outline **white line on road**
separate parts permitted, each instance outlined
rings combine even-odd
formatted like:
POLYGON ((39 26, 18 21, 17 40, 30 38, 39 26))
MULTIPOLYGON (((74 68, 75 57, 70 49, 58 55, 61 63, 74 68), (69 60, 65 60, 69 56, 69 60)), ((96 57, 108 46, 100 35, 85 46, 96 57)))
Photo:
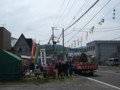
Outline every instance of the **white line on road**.
POLYGON ((101 81, 95 80, 97 79, 88 78, 87 79, 98 82, 102 84, 106 85, 113 88, 120 90, 120 88, 116 86, 109 84, 101 81))

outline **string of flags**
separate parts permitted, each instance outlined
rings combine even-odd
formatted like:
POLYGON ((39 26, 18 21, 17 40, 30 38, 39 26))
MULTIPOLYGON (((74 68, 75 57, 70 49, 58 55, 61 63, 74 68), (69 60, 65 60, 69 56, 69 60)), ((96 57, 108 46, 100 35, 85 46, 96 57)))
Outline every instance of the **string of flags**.
POLYGON ((95 27, 96 26, 92 26, 90 32, 91 35, 94 31, 95 27))
POLYGON ((102 18, 98 24, 101 25, 105 22, 104 17, 103 20, 102 18))
MULTIPOLYGON (((81 47, 82 45, 83 38, 82 36, 80 41, 79 37, 77 40, 73 40, 72 45, 71 43, 70 48, 76 48, 78 46, 79 47, 81 43, 81 47)), ((89 29, 91 30, 86 32, 86 37, 85 37, 87 41, 88 39, 88 34, 93 34, 95 30, 95 26, 93 26, 89 29)), ((98 23, 98 25, 103 25, 105 22, 105 18, 102 18, 98 23)), ((113 15, 112 19, 116 19, 116 9, 113 9, 113 15)), ((75 17, 74 18, 75 20, 75 17)))
POLYGON ((80 46, 81 45, 82 47, 82 43, 83 37, 79 38, 77 40, 73 40, 73 43, 68 47, 72 48, 76 48, 76 46, 80 46))
POLYGON ((113 19, 115 19, 115 17, 116 13, 115 15, 116 10, 114 8, 113 13, 113 19))
POLYGON ((76 40, 72 41, 74 42, 74 48, 76 48, 76 40))
POLYGON ((86 32, 86 41, 88 38, 88 32, 86 32))

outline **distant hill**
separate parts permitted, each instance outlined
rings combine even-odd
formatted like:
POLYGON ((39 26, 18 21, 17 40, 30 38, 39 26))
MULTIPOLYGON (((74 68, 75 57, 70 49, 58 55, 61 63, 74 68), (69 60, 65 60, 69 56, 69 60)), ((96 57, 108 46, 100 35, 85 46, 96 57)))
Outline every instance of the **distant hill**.
MULTIPOLYGON (((49 46, 45 45, 42 45, 40 46, 43 50, 43 48, 46 49, 53 49, 53 45, 47 45, 49 46)), ((63 46, 61 45, 56 45, 54 46, 55 50, 59 50, 63 49, 63 46)), ((74 49, 87 49, 87 47, 85 46, 81 46, 83 47, 71 48, 74 49)), ((70 47, 66 47, 64 48, 68 48, 70 47)))
MULTIPOLYGON (((40 45, 40 48, 44 49, 42 48, 47 49, 53 49, 53 45, 40 45)), ((54 49, 56 50, 60 50, 64 47, 61 45, 54 45, 54 49)))
POLYGON ((85 46, 80 47, 74 48, 77 49, 87 49, 87 47, 85 46))
MULTIPOLYGON (((42 49, 46 49, 46 53, 49 55, 53 53, 53 45, 40 45, 41 50, 42 49)), ((61 52, 63 50, 63 46, 61 45, 56 45, 54 46, 55 54, 57 52, 61 52)), ((65 49, 67 48, 66 46, 65 49)))
POLYGON ((17 40, 17 38, 11 37, 11 40, 17 40))

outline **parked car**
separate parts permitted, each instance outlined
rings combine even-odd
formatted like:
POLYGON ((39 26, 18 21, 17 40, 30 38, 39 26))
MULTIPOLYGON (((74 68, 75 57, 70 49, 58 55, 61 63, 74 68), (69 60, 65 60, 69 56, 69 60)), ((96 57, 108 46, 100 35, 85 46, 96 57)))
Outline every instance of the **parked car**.
POLYGON ((117 58, 109 58, 106 63, 107 65, 112 66, 116 66, 120 65, 120 60, 117 58))

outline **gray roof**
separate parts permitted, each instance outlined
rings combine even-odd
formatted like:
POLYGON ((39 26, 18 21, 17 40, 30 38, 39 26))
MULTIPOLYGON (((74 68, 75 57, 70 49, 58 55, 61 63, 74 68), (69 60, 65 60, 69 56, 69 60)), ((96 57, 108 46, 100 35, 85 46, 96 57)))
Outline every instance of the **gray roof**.
POLYGON ((120 40, 97 40, 93 41, 86 44, 97 43, 97 44, 100 43, 98 44, 103 43, 107 43, 105 44, 110 43, 119 43, 120 45, 120 40))

